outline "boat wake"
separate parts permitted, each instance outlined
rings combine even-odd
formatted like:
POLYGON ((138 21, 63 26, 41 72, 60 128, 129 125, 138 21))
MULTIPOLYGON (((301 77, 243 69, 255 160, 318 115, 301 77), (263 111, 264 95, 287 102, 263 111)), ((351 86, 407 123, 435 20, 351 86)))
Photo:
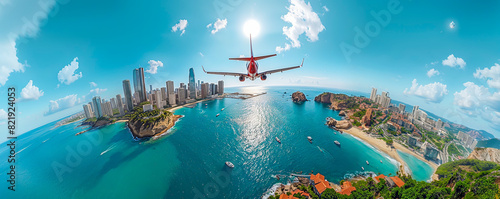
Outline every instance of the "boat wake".
POLYGON ((100 154, 101 156, 111 150, 115 148, 116 147, 116 143, 114 144, 109 147, 104 151, 100 154))

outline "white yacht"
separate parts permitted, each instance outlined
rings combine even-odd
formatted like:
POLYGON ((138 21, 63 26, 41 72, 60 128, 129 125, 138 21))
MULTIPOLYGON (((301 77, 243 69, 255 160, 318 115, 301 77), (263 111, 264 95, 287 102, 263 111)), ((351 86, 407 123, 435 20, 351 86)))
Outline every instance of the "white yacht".
POLYGON ((230 168, 234 168, 234 164, 228 161, 224 163, 227 165, 225 166, 228 166, 230 168))

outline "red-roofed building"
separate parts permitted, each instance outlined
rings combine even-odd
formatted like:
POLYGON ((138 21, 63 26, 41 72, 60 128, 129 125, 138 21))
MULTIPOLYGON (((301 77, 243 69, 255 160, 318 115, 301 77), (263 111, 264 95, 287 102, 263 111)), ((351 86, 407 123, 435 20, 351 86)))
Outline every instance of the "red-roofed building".
POLYGON ((288 195, 284 193, 280 195, 279 199, 297 199, 297 197, 292 196, 298 193, 307 198, 311 197, 310 196, 309 194, 301 190, 297 189, 296 190, 291 192, 291 195, 288 195))
POLYGON ((403 186, 404 186, 405 183, 397 176, 393 177, 390 177, 390 178, 395 184, 397 186, 401 188, 403 186))
POLYGON ((326 181, 324 176, 318 173, 319 174, 313 175, 315 174, 311 174, 311 177, 310 177, 312 185, 314 185, 314 192, 319 196, 321 196, 321 192, 322 193, 328 188, 332 188, 328 182, 329 181, 326 181))
POLYGON ((386 176, 382 174, 373 178, 376 183, 379 183, 380 181, 380 179, 385 179, 386 177, 386 176))
POLYGON ((345 195, 350 195, 354 190, 355 192, 356 188, 352 186, 351 182, 347 181, 346 181, 342 184, 341 189, 342 190, 338 193, 345 195))

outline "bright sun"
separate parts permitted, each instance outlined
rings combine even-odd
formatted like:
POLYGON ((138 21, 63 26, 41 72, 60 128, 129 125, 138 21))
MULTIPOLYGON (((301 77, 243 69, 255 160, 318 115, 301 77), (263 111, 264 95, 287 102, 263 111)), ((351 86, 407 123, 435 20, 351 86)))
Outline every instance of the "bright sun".
POLYGON ((252 35, 252 37, 256 37, 260 32, 260 25, 257 21, 253 20, 248 20, 244 25, 244 32, 246 36, 252 35))

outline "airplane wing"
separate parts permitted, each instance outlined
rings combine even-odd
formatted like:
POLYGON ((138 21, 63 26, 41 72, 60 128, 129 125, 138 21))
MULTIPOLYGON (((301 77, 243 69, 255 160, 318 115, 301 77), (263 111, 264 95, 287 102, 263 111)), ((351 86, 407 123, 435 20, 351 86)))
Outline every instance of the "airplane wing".
POLYGON ((268 55, 262 56, 254 57, 254 60, 257 60, 255 61, 259 60, 271 57, 278 55, 276 54, 271 54, 273 55, 268 55))
POLYGON ((301 68, 303 65, 304 60, 303 58, 302 64, 298 66, 289 67, 285 68, 278 69, 266 71, 264 72, 262 72, 258 75, 261 75, 266 74, 266 75, 274 73, 281 72, 294 69, 301 68))
POLYGON ((238 77, 243 76, 247 76, 247 74, 240 73, 224 72, 209 72, 205 71, 205 70, 202 65, 202 68, 205 73, 210 74, 229 76, 234 76, 238 77))

